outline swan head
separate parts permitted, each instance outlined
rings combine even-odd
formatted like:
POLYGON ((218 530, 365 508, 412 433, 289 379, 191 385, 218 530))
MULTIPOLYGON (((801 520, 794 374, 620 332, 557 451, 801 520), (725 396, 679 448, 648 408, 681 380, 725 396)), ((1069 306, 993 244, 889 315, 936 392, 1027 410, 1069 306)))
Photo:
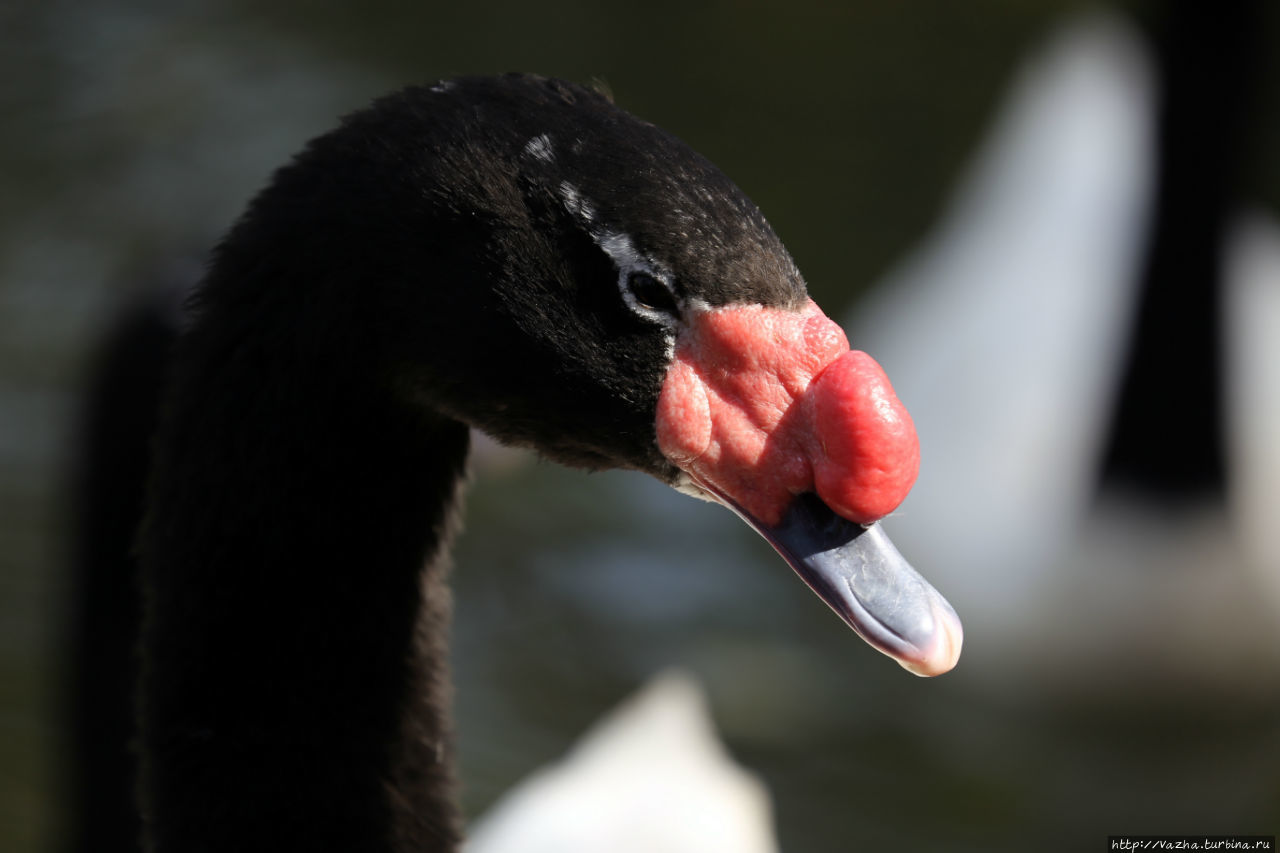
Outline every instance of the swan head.
MULTIPOLYGON (((724 503, 761 533, 832 608, 867 640, 914 672, 933 676, 954 666, 962 635, 954 610, 902 558, 875 523, 899 504, 914 481, 919 459, 914 427, 880 367, 868 356, 851 350, 843 332, 810 300, 798 268, 756 206, 718 169, 674 136, 625 112, 599 92, 526 74, 407 89, 382 100, 316 141, 259 197, 240 226, 249 234, 291 244, 287 255, 305 266, 288 277, 308 292, 291 301, 290 333, 304 348, 322 342, 328 360, 371 365, 394 394, 572 467, 638 469, 690 494, 724 503), (333 316, 362 330, 358 336, 333 328, 333 316)), ((219 269, 233 270, 248 241, 233 234, 221 250, 219 269)))

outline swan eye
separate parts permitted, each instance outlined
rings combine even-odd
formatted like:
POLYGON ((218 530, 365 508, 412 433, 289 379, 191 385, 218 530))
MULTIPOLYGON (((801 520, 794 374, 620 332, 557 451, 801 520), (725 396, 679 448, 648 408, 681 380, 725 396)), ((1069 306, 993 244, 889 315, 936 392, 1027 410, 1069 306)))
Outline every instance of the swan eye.
POLYGON ((632 272, 627 277, 626 286, 637 307, 666 314, 674 318, 679 316, 680 310, 676 297, 668 286, 651 274, 644 272, 632 272))

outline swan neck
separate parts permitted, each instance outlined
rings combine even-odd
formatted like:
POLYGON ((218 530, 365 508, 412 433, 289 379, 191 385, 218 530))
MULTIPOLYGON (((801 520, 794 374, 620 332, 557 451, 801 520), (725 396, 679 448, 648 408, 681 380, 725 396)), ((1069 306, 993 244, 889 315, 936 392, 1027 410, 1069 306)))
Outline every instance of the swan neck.
POLYGON ((448 545, 467 452, 468 431, 461 423, 401 403, 378 378, 349 363, 296 363, 296 353, 268 334, 257 339, 273 343, 229 345, 198 325, 182 344, 168 415, 158 435, 150 514, 140 549, 147 600, 141 697, 144 810, 150 850, 453 850, 459 835, 449 743, 447 645, 450 607, 441 556, 448 545))

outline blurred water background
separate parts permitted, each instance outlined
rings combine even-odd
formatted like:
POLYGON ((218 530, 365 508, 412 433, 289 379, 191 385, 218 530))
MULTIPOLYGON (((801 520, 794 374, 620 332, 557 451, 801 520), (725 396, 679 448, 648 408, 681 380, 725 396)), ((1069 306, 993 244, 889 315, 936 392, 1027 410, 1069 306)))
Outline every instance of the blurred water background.
MULTIPOLYGON (((832 4, 828 2, 472 3, 133 2, 11 2, 0 8, 0 802, 0 851, 55 850, 62 823, 60 698, 66 617, 67 495, 78 404, 96 340, 130 294, 198 260, 278 163, 340 116, 388 89, 458 73, 522 70, 607 83, 619 104, 672 131, 723 168, 765 211, 831 316, 856 316, 860 297, 932 229, 1018 71, 1073 15, 1098 8, 1064 0, 832 4)), ((718 725, 731 750, 770 787, 784 851, 1102 849, 1106 835, 1124 832, 1276 832, 1280 825, 1280 692, 1274 670, 1218 680, 1125 680, 1085 667, 1058 685, 1052 665, 1000 668, 998 652, 1042 641, 1034 621, 966 619, 968 650, 956 672, 933 682, 910 677, 851 635, 754 535, 723 510, 689 500, 635 474, 586 475, 494 450, 481 458, 455 560, 457 713, 465 808, 474 816, 529 770, 560 755, 583 728, 657 670, 678 664, 706 683, 718 725)), ((1250 201, 1274 212, 1280 204, 1280 157, 1267 156, 1247 172, 1250 201)), ((1280 151, 1278 116, 1271 110, 1257 123, 1257 152, 1280 151)), ((1107 7, 1131 17, 1136 39, 1162 7, 1158 2, 1107 7)), ((955 572, 939 587, 959 605, 976 595, 955 572)), ((956 506, 971 526, 992 522, 978 507, 956 506)), ((1265 97, 1277 93, 1275 62, 1263 69, 1265 97)), ((1089 613, 1061 613, 1057 617, 1089 632, 1089 613)), ((1142 598, 1113 605, 1143 609, 1142 598)))

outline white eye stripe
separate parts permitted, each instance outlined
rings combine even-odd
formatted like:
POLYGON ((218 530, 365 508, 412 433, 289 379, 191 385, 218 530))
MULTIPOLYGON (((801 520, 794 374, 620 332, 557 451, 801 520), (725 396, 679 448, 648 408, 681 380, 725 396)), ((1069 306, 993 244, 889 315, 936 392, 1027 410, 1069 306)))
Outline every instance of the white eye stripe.
POLYGON ((682 307, 682 299, 672 286, 669 275, 655 263, 640 254, 626 234, 610 231, 592 232, 593 238, 600 247, 613 261, 619 272, 617 282, 622 299, 634 313, 649 320, 657 321, 667 326, 674 327, 676 319, 670 313, 641 303, 631 288, 631 277, 638 274, 647 275, 666 289, 672 300, 678 307, 682 307))
POLYGON ((636 251, 633 244, 628 236, 619 232, 601 230, 592 232, 593 238, 597 244, 614 262, 620 273, 627 274, 634 272, 642 272, 662 278, 655 274, 652 264, 636 251))
POLYGON ((682 308, 682 301, 666 280, 648 268, 637 268, 620 272, 618 283, 620 293, 624 301, 633 312, 646 319, 659 322, 666 326, 674 328, 678 318, 672 315, 670 311, 643 303, 634 291, 632 285, 632 276, 639 274, 647 275, 666 289, 678 311, 682 308))
MULTIPOLYGON (((570 181, 563 181, 556 187, 566 210, 583 224, 595 243, 613 262, 619 273, 617 283, 623 301, 633 313, 649 321, 658 323, 674 331, 677 321, 669 312, 640 303, 630 285, 631 276, 638 274, 647 275, 664 287, 679 310, 684 310, 684 301, 672 285, 671 276, 659 263, 641 254, 627 234, 602 227, 596 220, 595 208, 570 181)), ((674 336, 670 335, 670 345, 674 346, 674 336)))

